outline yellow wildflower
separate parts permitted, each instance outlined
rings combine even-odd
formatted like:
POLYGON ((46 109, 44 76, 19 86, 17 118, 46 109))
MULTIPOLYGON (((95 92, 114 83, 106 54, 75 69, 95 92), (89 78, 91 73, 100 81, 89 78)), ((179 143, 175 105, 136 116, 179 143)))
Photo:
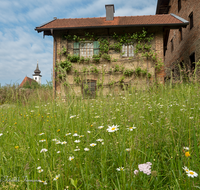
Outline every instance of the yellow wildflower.
POLYGON ((188 157, 190 156, 190 153, 189 152, 185 152, 185 156, 188 157))

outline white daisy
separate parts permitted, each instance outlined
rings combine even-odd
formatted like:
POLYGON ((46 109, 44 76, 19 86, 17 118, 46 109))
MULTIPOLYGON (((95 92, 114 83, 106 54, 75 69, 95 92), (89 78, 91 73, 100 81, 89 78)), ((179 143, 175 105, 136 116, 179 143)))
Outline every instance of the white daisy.
POLYGON ((130 148, 126 148, 126 151, 130 152, 128 151, 132 150, 130 148))
POLYGON ((192 177, 193 178, 198 176, 199 175, 195 172, 191 170, 190 169, 187 173, 188 177, 192 177))
POLYGON ((119 171, 124 171, 124 167, 120 167, 115 170, 119 171))
POLYGON ((67 133, 65 136, 71 135, 71 133, 67 133))
POLYGON ((4 135, 2 134, 4 133, 0 133, 0 136, 4 135))
POLYGON ((98 139, 95 141, 102 142, 103 142, 103 139, 98 139))
POLYGON ((43 139, 41 140, 38 141, 40 142, 45 142, 47 140, 43 139))
POLYGON ((78 143, 80 142, 80 140, 76 140, 73 142, 78 143))
POLYGON ((80 149, 76 149, 73 151, 80 151, 80 149))
POLYGON ((76 115, 72 115, 71 117, 70 115, 70 119, 76 117, 76 115))
POLYGON ((57 141, 57 139, 52 139, 52 141, 57 141))
POLYGON ((189 150, 189 147, 183 147, 184 150, 189 150))
POLYGON ((87 133, 91 133, 91 131, 87 131, 87 133))
POLYGON ((38 166, 37 169, 40 170, 41 168, 41 166, 38 166))
POLYGON ((92 147, 96 146, 96 143, 91 143, 90 146, 92 147))
POLYGON ((133 124, 133 127, 128 127, 127 130, 130 131, 134 131, 132 130, 137 128, 136 127, 135 128, 133 124))
POLYGON ((43 135, 45 133, 39 133, 41 134, 37 134, 39 135, 43 135))
POLYGON ((55 175, 57 176, 53 179, 54 181, 58 180, 58 179, 60 176, 60 174, 57 174, 59 175, 55 175))
POLYGON ((60 143, 63 145, 64 144, 68 144, 66 143, 68 142, 64 141, 60 143))
POLYGON ((57 151, 57 153, 60 153, 60 151, 57 151))
POLYGON ((89 151, 89 148, 84 148, 85 151, 89 151))
POLYGON ((49 151, 48 150, 44 148, 45 149, 41 149, 40 153, 45 152, 49 151))
POLYGON ((107 131, 110 132, 114 132, 120 129, 117 128, 120 126, 114 125, 112 126, 108 126, 108 127, 107 131))
POLYGON ((45 185, 47 185, 47 182, 45 181, 42 183, 45 185))
POLYGON ((76 133, 74 133, 73 136, 80 136, 76 133))
POLYGON ((43 171, 43 169, 41 169, 37 171, 39 172, 37 173, 42 173, 43 171))
POLYGON ((57 139, 56 144, 60 144, 62 143, 58 140, 57 139))
POLYGON ((74 156, 70 156, 69 159, 69 161, 72 161, 74 158, 74 156))
POLYGON ((185 165, 183 168, 183 169, 187 174, 189 171, 189 167, 188 169, 185 165))
POLYGON ((100 126, 97 128, 101 129, 105 126, 100 126))

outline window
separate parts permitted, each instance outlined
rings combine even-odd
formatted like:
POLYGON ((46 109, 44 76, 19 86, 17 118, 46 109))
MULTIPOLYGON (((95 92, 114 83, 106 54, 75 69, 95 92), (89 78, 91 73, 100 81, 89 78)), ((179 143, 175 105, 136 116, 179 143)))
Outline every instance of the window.
POLYGON ((181 9, 181 0, 178 0, 178 13, 181 9))
POLYGON ((182 28, 179 28, 179 38, 180 36, 179 41, 182 41, 182 28))
POLYGON ((189 56, 190 60, 190 66, 192 71, 196 70, 195 69, 195 53, 194 52, 189 56))
POLYGON ((171 52, 173 52, 174 48, 173 37, 171 40, 171 52))
POLYGON ((133 57, 134 55, 134 46, 132 45, 123 45, 122 47, 122 51, 123 55, 121 56, 126 57, 133 57))
POLYGON ((80 55, 81 58, 83 56, 85 58, 90 58, 94 55, 98 55, 99 53, 99 42, 97 41, 93 41, 95 42, 75 42, 74 45, 73 51, 74 55, 80 55))
POLYGON ((84 81, 83 80, 82 86, 82 90, 83 96, 84 98, 91 97, 89 98, 94 98, 96 94, 96 80, 88 79, 84 81))
POLYGON ((193 12, 191 12, 189 16, 190 24, 190 29, 192 29, 194 25, 193 22, 193 12))
POLYGON ((35 77, 35 80, 37 80, 37 77, 35 77))

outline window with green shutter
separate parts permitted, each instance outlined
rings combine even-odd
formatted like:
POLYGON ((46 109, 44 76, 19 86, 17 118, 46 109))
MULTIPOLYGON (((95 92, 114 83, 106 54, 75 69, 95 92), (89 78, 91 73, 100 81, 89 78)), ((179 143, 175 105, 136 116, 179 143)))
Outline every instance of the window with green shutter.
POLYGON ((98 41, 93 41, 95 42, 74 42, 73 47, 73 54, 76 55, 80 55, 82 57, 86 58, 90 58, 94 55, 98 55, 99 53, 99 46, 100 46, 98 41))
POLYGON ((94 55, 98 55, 99 53, 99 41, 94 41, 93 44, 93 53, 94 55))
POLYGON ((73 53, 75 55, 79 55, 80 53, 79 46, 79 42, 74 42, 73 53))

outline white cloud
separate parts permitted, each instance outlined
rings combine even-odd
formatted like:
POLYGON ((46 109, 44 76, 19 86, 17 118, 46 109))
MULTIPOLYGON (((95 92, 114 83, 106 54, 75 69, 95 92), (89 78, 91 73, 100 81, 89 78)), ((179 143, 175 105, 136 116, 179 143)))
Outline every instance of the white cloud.
POLYGON ((43 72, 40 74, 44 75, 46 80, 51 80, 51 70, 53 63, 53 59, 52 50, 53 46, 52 39, 48 38, 45 39, 41 38, 41 35, 33 35, 30 30, 26 27, 18 27, 16 28, 5 32, 7 33, 0 32, 0 44, 4 44, 0 46, 0 58, 1 56, 0 65, 0 83, 4 80, 16 82, 19 78, 19 83, 21 83, 23 79, 26 75, 31 77, 36 67, 37 61, 38 59, 40 70, 43 72))
POLYGON ((53 65, 53 38, 51 37, 42 38, 42 33, 39 34, 33 29, 37 26, 54 18, 52 17, 64 18, 97 17, 106 15, 105 4, 115 4, 115 16, 123 16, 140 15, 155 14, 157 0, 127 0, 126 2, 121 0, 98 0, 94 1, 84 0, 30 0, 1 0, 0 9, 0 83, 5 84, 5 83, 16 82, 20 83, 26 75, 31 77, 36 67, 37 59, 39 63, 39 67, 42 72, 42 83, 44 83, 46 79, 51 80, 51 72, 53 65))

